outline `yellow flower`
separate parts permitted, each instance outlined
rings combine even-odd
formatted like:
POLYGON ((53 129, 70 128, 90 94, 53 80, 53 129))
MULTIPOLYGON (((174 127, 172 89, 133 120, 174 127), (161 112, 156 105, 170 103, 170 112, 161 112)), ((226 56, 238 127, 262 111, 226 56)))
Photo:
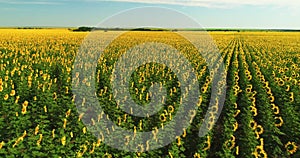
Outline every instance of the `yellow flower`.
POLYGON ((70 137, 73 138, 73 132, 70 132, 70 137))
POLYGON ((3 90, 3 86, 1 84, 0 86, 0 92, 4 91, 3 90))
POLYGON ((186 134, 186 130, 187 129, 183 128, 183 133, 182 137, 185 138, 187 133, 186 134))
POLYGON ((173 156, 171 152, 168 152, 168 153, 170 157, 171 158, 173 158, 173 156))
POLYGON ((39 125, 37 125, 35 129, 35 130, 34 134, 37 135, 39 131, 39 125))
POLYGON ((23 106, 21 114, 22 112, 23 115, 26 114, 27 110, 25 106, 23 106))
POLYGON ((171 105, 168 106, 168 111, 171 113, 175 112, 174 111, 174 107, 171 105))
POLYGON ((298 147, 295 142, 291 142, 289 141, 285 146, 285 147, 290 154, 294 154, 297 150, 298 147))
POLYGON ((166 121, 166 117, 165 114, 161 114, 160 117, 161 122, 165 122, 166 121))
POLYGON ((39 147, 42 140, 43 137, 41 133, 39 136, 39 138, 36 144, 37 144, 39 147))
POLYGON ((15 94, 15 90, 11 90, 10 96, 14 96, 15 94))
POLYGON ((7 93, 4 97, 4 100, 8 100, 9 96, 7 93))
POLYGON ((52 137, 55 138, 55 129, 53 129, 52 132, 52 137))
POLYGON ((24 138, 27 134, 27 133, 26 129, 23 133, 22 137, 24 138))
POLYGON ((86 128, 85 126, 82 130, 85 135, 86 132, 86 128))
POLYGON ((253 120, 251 120, 250 122, 250 126, 254 131, 256 129, 257 125, 257 123, 253 120))
POLYGON ((69 117, 70 113, 71 113, 71 109, 69 109, 66 113, 66 118, 69 117))
POLYGON ((294 93, 292 91, 290 94, 290 102, 293 102, 294 100, 294 93))
POLYGON ((200 94, 199 99, 197 103, 198 108, 200 105, 201 107, 202 100, 203 102, 203 98, 200 94))
POLYGON ((67 86, 66 88, 66 94, 70 93, 69 92, 69 88, 67 86))
POLYGON ((270 95, 272 96, 269 96, 270 102, 272 102, 273 103, 275 99, 274 96, 270 95))
POLYGON ((200 154, 199 153, 195 153, 194 156, 194 158, 201 158, 200 154))
POLYGON ((252 113, 253 111, 253 116, 257 116, 257 108, 253 106, 250 106, 251 110, 252 113))
POLYGON ((211 145, 210 136, 208 134, 207 139, 206 143, 207 145, 203 150, 205 151, 209 149, 210 149, 211 145))
POLYGON ((280 111, 278 106, 276 106, 272 108, 274 111, 275 116, 276 115, 279 114, 280 111))
POLYGON ((250 85, 247 85, 246 92, 249 93, 251 92, 253 87, 252 87, 251 83, 250 85))
POLYGON ((261 125, 257 125, 255 131, 257 134, 261 135, 264 131, 262 126, 261 125))
POLYGON ((275 117, 276 122, 275 125, 277 127, 281 127, 282 126, 284 122, 282 118, 283 117, 275 117))
POLYGON ((55 91, 53 94, 53 99, 56 100, 57 99, 57 95, 55 91))
POLYGON ((3 140, 0 144, 0 149, 2 149, 2 148, 5 144, 5 142, 3 140))
POLYGON ((284 83, 284 79, 283 81, 280 77, 278 83, 279 86, 283 86, 285 82, 284 83))
POLYGON ((47 113, 47 108, 48 107, 44 106, 44 112, 47 113))
POLYGON ((233 125, 234 129, 232 130, 235 131, 238 129, 238 124, 239 126, 238 122, 235 122, 233 125))
POLYGON ((89 153, 91 154, 94 153, 94 148, 95 150, 96 143, 93 143, 93 146, 89 153))
POLYGON ((66 136, 64 136, 61 138, 61 142, 64 147, 66 143, 66 136))
POLYGON ((236 146, 236 155, 239 155, 239 146, 236 146))
POLYGON ((28 101, 25 101, 22 105, 24 106, 22 107, 27 107, 28 105, 28 101))
POLYGON ((64 118, 64 122, 63 126, 64 130, 66 127, 67 121, 68 120, 64 118))
POLYGON ((290 85, 285 86, 287 87, 286 90, 287 92, 290 91, 290 85))
POLYGON ((238 109, 234 115, 234 117, 238 117, 237 116, 241 111, 238 109))
POLYGON ((15 102, 17 104, 20 98, 20 96, 17 96, 15 102))
POLYGON ((177 136, 177 145, 180 146, 181 144, 181 140, 180 136, 177 136))

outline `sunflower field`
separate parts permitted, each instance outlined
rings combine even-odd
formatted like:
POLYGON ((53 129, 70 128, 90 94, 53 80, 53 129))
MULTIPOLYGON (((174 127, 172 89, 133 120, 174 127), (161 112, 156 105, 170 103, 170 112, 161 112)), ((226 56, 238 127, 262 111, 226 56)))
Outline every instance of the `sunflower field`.
MULTIPOLYGON (((124 78, 130 83, 128 87, 130 96, 124 96, 124 100, 130 98, 140 106, 145 106, 151 101, 152 95, 150 91, 152 84, 157 84, 159 89, 165 89, 166 95, 162 97, 159 103, 163 106, 156 114, 143 118, 132 115, 135 109, 130 109, 129 113, 121 111, 122 101, 114 98, 115 93, 110 82, 117 59, 129 49, 139 44, 147 42, 160 42, 170 45, 179 50, 195 69, 197 79, 192 82, 197 84, 201 93, 197 104, 198 110, 189 111, 186 117, 190 119, 190 126, 183 129, 177 121, 178 127, 182 134, 177 136, 172 143, 154 150, 149 150, 153 144, 149 141, 135 146, 139 152, 133 152, 116 149, 106 144, 102 132, 97 137, 87 128, 83 120, 86 114, 78 112, 75 103, 80 98, 83 107, 86 103, 85 99, 73 94, 72 83, 85 84, 89 85, 88 79, 81 77, 81 72, 74 72, 74 62, 78 51, 83 41, 88 34, 84 32, 72 32, 66 29, 41 29, 37 30, 23 29, 0 29, 0 157, 108 157, 112 158, 141 157, 197 158, 208 157, 265 157, 300 157, 300 33, 290 32, 213 32, 209 33, 220 51, 226 73, 226 83, 218 83, 219 85, 226 84, 226 98, 220 117, 216 118, 212 114, 210 120, 217 123, 210 126, 209 131, 204 137, 199 137, 199 128, 202 124, 209 105, 212 88, 212 80, 208 66, 204 58, 197 54, 197 50, 175 32, 159 31, 150 32, 144 31, 136 31, 125 33, 113 41, 104 52, 98 61, 95 76, 96 96, 105 113, 95 114, 97 118, 90 118, 89 123, 93 125, 100 121, 105 117, 113 122, 119 127, 136 132, 152 131, 152 139, 156 142, 160 142, 158 129, 166 127, 179 111, 182 101, 180 97, 188 94, 180 88, 182 84, 172 69, 163 64, 155 63, 147 63, 135 69, 130 78, 124 78)), ((114 35, 118 31, 101 31, 102 37, 114 35)), ((120 146, 129 146, 132 139, 140 139, 136 137, 125 137, 126 143, 120 146)), ((107 133, 113 132, 115 128, 107 128, 107 133)), ((196 36, 198 32, 190 32, 196 36)), ((175 131, 166 131, 171 133, 175 131)))

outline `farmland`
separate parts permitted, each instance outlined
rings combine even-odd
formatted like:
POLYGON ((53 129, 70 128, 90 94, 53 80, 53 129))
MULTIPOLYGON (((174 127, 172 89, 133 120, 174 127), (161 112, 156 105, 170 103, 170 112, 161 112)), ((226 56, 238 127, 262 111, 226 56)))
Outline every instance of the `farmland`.
MULTIPOLYGON (((115 149, 104 143, 104 137, 95 137, 82 121, 85 113, 78 113, 75 103, 78 97, 73 94, 72 80, 81 83, 86 83, 86 79, 80 78, 80 73, 76 74, 72 73, 77 52, 88 33, 84 32, 74 32, 64 29, 41 29, 37 30, 11 29, 0 29, 0 157, 48 157, 175 157, 300 157, 300 38, 300 33, 294 32, 209 32, 220 51, 226 73, 226 99, 220 117, 211 119, 218 121, 204 137, 198 137, 199 128, 202 123, 209 104, 211 93, 211 79, 207 64, 202 56, 197 56, 195 48, 189 46, 189 43, 173 32, 130 32, 114 41, 99 60, 95 80, 98 100, 102 105, 107 117, 120 127, 136 132, 151 131, 167 125, 178 112, 181 103, 180 96, 184 94, 180 87, 179 80, 171 69, 161 64, 153 63, 148 63, 137 68, 128 80, 130 97, 138 104, 142 106, 147 104, 151 101, 150 87, 155 82, 166 89, 167 94, 164 98, 163 107, 157 114, 142 119, 126 113, 120 109, 119 102, 113 96, 112 86, 109 81, 116 61, 124 52, 135 45, 149 41, 163 42, 180 50, 195 68, 197 78, 196 82, 201 93, 197 110, 190 113, 193 117, 190 127, 180 129, 183 134, 177 136, 173 142, 161 148, 148 151, 150 144, 136 146, 140 152, 128 152, 115 149)), ((100 117, 92 119, 92 123, 102 120, 102 114, 96 114, 100 117)), ((103 36, 109 36, 116 32, 103 32, 103 36)), ((160 134, 154 132, 153 139, 160 134)))

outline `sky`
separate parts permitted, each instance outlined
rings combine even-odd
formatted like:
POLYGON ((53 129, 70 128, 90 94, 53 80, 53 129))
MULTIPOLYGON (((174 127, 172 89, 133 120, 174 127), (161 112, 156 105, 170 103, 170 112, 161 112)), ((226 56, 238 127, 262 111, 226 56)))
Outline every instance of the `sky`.
POLYGON ((125 10, 128 10, 133 8, 151 6, 168 8, 182 13, 195 20, 205 28, 240 28, 273 29, 300 29, 300 0, 0 0, 0 27, 44 26, 47 27, 68 27, 91 26, 95 26, 104 20, 125 10))

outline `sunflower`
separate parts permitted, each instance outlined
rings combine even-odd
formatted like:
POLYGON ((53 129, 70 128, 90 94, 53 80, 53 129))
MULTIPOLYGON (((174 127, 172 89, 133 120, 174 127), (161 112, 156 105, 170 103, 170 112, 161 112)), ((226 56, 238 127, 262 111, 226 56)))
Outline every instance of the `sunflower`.
POLYGON ((276 115, 279 114, 280 111, 278 106, 276 106, 272 108, 274 111, 275 116, 276 115))
POLYGON ((118 125, 120 126, 122 121, 120 115, 117 120, 118 120, 118 125))
POLYGON ((290 91, 290 85, 288 85, 287 84, 286 89, 287 92, 290 91))
POLYGON ((249 81, 252 79, 252 75, 248 75, 247 78, 249 81))
POLYGON ((64 136, 61 138, 61 142, 64 147, 66 143, 66 136, 64 136))
POLYGON ((186 130, 187 129, 183 128, 183 133, 182 137, 185 138, 187 133, 186 134, 186 130))
POLYGON ((4 91, 3 90, 3 86, 1 84, 0 86, 0 92, 4 91))
POLYGON ((171 105, 169 105, 168 108, 169 113, 175 112, 174 111, 174 107, 171 105))
POLYGON ((52 133, 52 138, 55 138, 55 129, 53 129, 51 133, 52 133))
POLYGON ((252 89, 252 85, 248 85, 246 89, 246 91, 247 93, 251 93, 252 89))
POLYGON ((23 106, 21 114, 22 112, 23 115, 26 114, 27 110, 25 106, 23 106))
POLYGON ((196 153, 192 156, 195 158, 201 158, 201 155, 198 153, 196 153))
POLYGON ((209 134, 207 137, 207 140, 205 144, 207 144, 207 145, 203 150, 205 151, 210 149, 211 145, 211 142, 209 134))
POLYGON ((234 103, 235 110, 236 109, 238 108, 238 104, 236 103, 234 103))
POLYGON ((34 134, 37 135, 39 131, 39 125, 37 125, 35 129, 35 130, 34 134))
POLYGON ((41 134, 39 134, 39 138, 36 144, 38 145, 36 146, 40 146, 41 140, 42 142, 43 135, 41 134))
POLYGON ((267 94, 271 95, 272 94, 271 89, 270 87, 266 87, 267 93, 267 94))
POLYGON ((282 126, 284 122, 282 118, 283 117, 275 117, 276 122, 275 123, 276 128, 277 127, 281 127, 282 126))
POLYGON ((177 145, 180 146, 181 144, 181 137, 179 136, 177 136, 177 145))
POLYGON ((165 114, 161 114, 160 117, 161 122, 165 122, 166 121, 166 117, 165 114))
POLYGON ((9 96, 7 93, 4 97, 4 100, 8 100, 9 96))
POLYGON ((0 149, 2 149, 2 148, 5 144, 5 142, 3 140, 0 144, 0 149))
POLYGON ((285 146, 286 149, 290 154, 294 154, 297 150, 298 147, 295 142, 291 142, 289 141, 285 146))
POLYGON ((270 102, 274 102, 275 99, 273 95, 271 95, 270 97, 269 95, 270 102))
POLYGON ((146 96, 146 101, 150 100, 149 99, 149 93, 147 91, 146 96))
POLYGON ((235 154, 238 155, 239 155, 239 146, 236 146, 235 154))
POLYGON ((257 116, 257 108, 253 106, 250 106, 251 110, 252 113, 253 111, 253 116, 257 116))
POLYGON ((64 118, 63 128, 65 129, 66 128, 67 120, 68 119, 64 118))
POLYGON ((44 112, 47 113, 47 108, 48 107, 44 106, 44 112))
POLYGON ((53 94, 53 99, 56 100, 57 99, 57 95, 55 91, 53 94))
POLYGON ((294 100, 294 93, 292 91, 290 94, 290 102, 293 102, 294 100))
POLYGON ((208 87, 205 83, 204 85, 201 89, 202 93, 206 93, 206 92, 208 88, 208 87))
POLYGON ((256 129, 257 125, 256 121, 252 120, 251 120, 249 124, 252 129, 255 130, 256 129))
POLYGON ((73 132, 71 130, 70 135, 70 137, 73 138, 73 132))
POLYGON ((237 130, 239 125, 238 122, 235 122, 233 125, 234 129, 232 130, 235 131, 237 130))
POLYGON ((229 149, 233 149, 235 145, 235 141, 231 140, 228 140, 224 143, 226 148, 229 149))
POLYGON ((28 101, 24 101, 23 105, 22 103, 23 107, 27 107, 28 105, 28 101))
POLYGON ((241 111, 238 109, 234 115, 234 117, 237 117, 238 115, 241 111))
POLYGON ((278 82, 279 86, 283 86, 285 82, 283 82, 285 81, 280 78, 278 82))
POLYGON ((261 135, 264 131, 263 127, 261 125, 257 125, 255 129, 255 132, 257 132, 257 134, 261 135))
POLYGON ((17 104, 20 98, 20 96, 17 96, 15 102, 17 104))
POLYGON ((66 113, 65 115, 67 115, 64 117, 68 118, 69 117, 71 113, 71 109, 69 109, 66 113))

